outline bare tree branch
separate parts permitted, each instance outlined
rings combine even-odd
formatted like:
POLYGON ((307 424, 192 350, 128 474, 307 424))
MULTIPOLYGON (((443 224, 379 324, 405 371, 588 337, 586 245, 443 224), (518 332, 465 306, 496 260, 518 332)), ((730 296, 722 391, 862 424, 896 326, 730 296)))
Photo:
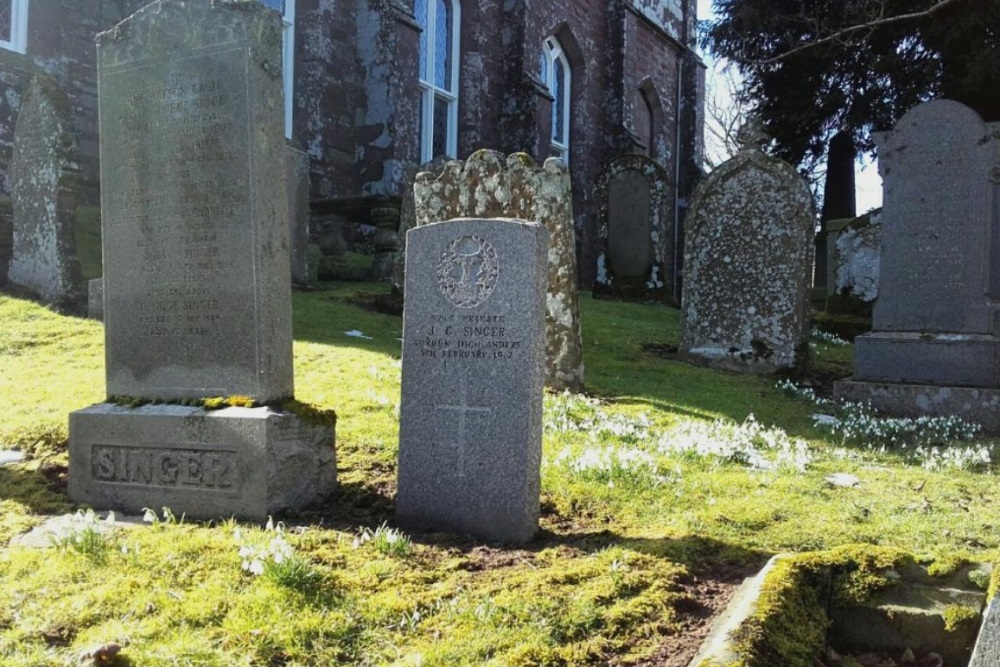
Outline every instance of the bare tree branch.
POLYGON ((771 58, 757 61, 746 61, 758 65, 766 65, 778 63, 796 54, 811 48, 842 39, 857 32, 868 31, 887 25, 900 22, 929 17, 946 7, 964 1, 962 0, 942 0, 926 10, 912 13, 886 17, 883 12, 881 17, 868 22, 840 29, 824 37, 813 41, 809 41, 771 58))

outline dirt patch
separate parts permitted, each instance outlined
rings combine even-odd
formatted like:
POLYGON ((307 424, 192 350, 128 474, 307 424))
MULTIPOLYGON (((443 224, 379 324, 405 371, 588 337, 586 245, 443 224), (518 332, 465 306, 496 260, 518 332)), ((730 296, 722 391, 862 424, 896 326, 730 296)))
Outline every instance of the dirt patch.
POLYGON ((686 667, 694 657, 712 628, 718 616, 725 610, 736 590, 746 577, 752 575, 756 570, 742 566, 721 566, 690 577, 683 581, 681 588, 682 596, 674 607, 678 617, 678 630, 663 642, 654 656, 647 660, 633 664, 634 667, 686 667))
POLYGON ((466 559, 459 567, 463 570, 473 572, 490 570, 517 566, 534 561, 534 555, 531 551, 502 549, 485 546, 475 546, 466 555, 466 559))

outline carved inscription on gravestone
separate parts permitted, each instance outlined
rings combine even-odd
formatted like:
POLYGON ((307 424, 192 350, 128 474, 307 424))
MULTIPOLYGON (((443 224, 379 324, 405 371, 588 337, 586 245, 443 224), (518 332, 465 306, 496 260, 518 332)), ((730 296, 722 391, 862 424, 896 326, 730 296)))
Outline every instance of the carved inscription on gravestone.
POLYGON ((196 6, 182 11, 206 13, 199 21, 180 14, 176 2, 149 13, 146 28, 128 27, 139 34, 105 33, 99 49, 102 142, 101 151, 109 394, 172 398, 244 394, 263 400, 291 395, 289 306, 286 286, 289 280, 287 202, 284 189, 272 185, 284 180, 284 141, 271 122, 280 111, 280 86, 273 88, 273 76, 256 63, 238 16, 228 22, 218 9, 196 6))

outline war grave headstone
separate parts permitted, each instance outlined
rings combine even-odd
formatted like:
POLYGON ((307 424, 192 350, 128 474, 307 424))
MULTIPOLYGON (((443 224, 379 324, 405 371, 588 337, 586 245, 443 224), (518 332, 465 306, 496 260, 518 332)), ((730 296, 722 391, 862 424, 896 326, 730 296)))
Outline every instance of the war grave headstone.
POLYGON ((594 293, 622 298, 653 299, 668 301, 673 299, 674 253, 674 189, 666 170, 645 155, 631 154, 617 157, 608 164, 598 181, 595 195, 599 204, 598 235, 600 247, 594 293))
MULTIPOLYGON (((293 397, 288 229, 281 71, 281 22, 277 15, 256 2, 195 3, 182 0, 158 0, 98 37, 107 393, 131 404, 159 401, 193 401, 213 397, 244 397, 230 402, 268 403, 293 397)), ((109 401, 70 414, 69 493, 74 500, 127 512, 165 506, 193 517, 237 516, 260 520, 275 512, 316 502, 335 488, 333 425, 304 419, 276 407, 230 407, 216 411, 176 404, 130 407, 109 401)))
POLYGON ((510 218, 540 222, 549 231, 548 288, 546 300, 546 386, 559 390, 579 391, 585 382, 577 284, 577 263, 570 177, 568 167, 558 159, 550 158, 540 169, 528 155, 519 153, 506 157, 495 151, 482 150, 473 154, 465 163, 454 161, 448 163, 439 177, 429 173, 418 174, 413 187, 417 226, 450 219, 466 217, 487 218, 510 218))
POLYGON ((73 235, 73 224, 78 197, 80 171, 72 122, 72 108, 69 101, 53 80, 43 75, 35 75, 22 102, 14 132, 14 145, 8 174, 13 216, 12 250, 7 274, 10 287, 69 312, 83 312, 86 297, 73 235))
POLYGON ((397 516, 402 525, 472 534, 490 541, 518 542, 530 539, 537 530, 539 510, 543 383, 545 364, 545 289, 547 277, 548 233, 537 223, 506 219, 458 219, 417 227, 408 232, 404 318, 397 516))
POLYGON ((879 296, 873 309, 873 331, 856 339, 853 380, 835 384, 835 392, 846 399, 871 402, 878 409, 903 416, 956 415, 982 423, 989 432, 1000 432, 1000 338, 998 334, 1000 305, 1000 123, 985 124, 975 111, 951 100, 934 100, 911 109, 890 132, 874 134, 879 153, 879 169, 884 181, 879 296))
POLYGON ((815 216, 811 193, 806 183, 791 165, 765 154, 762 147, 770 140, 755 119, 740 130, 741 151, 702 180, 696 188, 686 217, 685 286, 682 302, 682 338, 679 355, 687 361, 733 371, 766 374, 804 364, 809 330, 809 287, 811 283, 815 216))
POLYGON ((309 208, 310 174, 310 159, 308 154, 289 142, 286 146, 286 170, 288 202, 289 239, 292 283, 303 287, 310 282, 307 254, 310 212, 309 208))

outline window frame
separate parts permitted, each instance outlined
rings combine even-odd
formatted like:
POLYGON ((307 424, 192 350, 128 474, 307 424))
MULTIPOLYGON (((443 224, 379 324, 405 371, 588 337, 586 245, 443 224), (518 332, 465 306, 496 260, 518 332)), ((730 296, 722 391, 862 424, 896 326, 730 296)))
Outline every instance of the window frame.
POLYGON ((451 29, 450 77, 446 75, 444 80, 451 83, 451 90, 437 86, 436 81, 437 75, 435 58, 438 35, 436 30, 437 24, 437 8, 438 0, 414 0, 414 11, 416 15, 416 2, 426 1, 426 25, 420 25, 426 36, 426 52, 418 66, 417 78, 420 91, 421 107, 419 122, 420 149, 421 163, 428 162, 439 156, 434 155, 434 109, 436 101, 441 100, 447 104, 447 113, 445 133, 445 156, 453 158, 457 157, 459 85, 459 69, 461 24, 461 6, 459 0, 443 0, 451 9, 452 18, 451 29))
POLYGON ((284 95, 284 130, 286 139, 291 139, 293 127, 294 75, 295 33, 295 10, 296 0, 282 0, 283 13, 264 0, 264 5, 281 14, 282 20, 282 76, 284 95))
POLYGON ((552 154, 562 160, 568 165, 570 161, 572 80, 572 68, 564 48, 554 34, 543 41, 541 64, 542 65, 541 78, 549 93, 553 97, 551 130, 550 135, 550 150, 552 154), (563 141, 556 140, 557 115, 559 107, 558 96, 562 96, 562 113, 563 141), (557 62, 562 66, 564 74, 563 79, 563 90, 557 92, 554 88, 556 81, 555 75, 557 62))
POLYGON ((29 0, 9 0, 11 7, 11 31, 10 40, 6 40, 0 39, 0 48, 22 54, 26 52, 28 10, 29 6, 29 0))

